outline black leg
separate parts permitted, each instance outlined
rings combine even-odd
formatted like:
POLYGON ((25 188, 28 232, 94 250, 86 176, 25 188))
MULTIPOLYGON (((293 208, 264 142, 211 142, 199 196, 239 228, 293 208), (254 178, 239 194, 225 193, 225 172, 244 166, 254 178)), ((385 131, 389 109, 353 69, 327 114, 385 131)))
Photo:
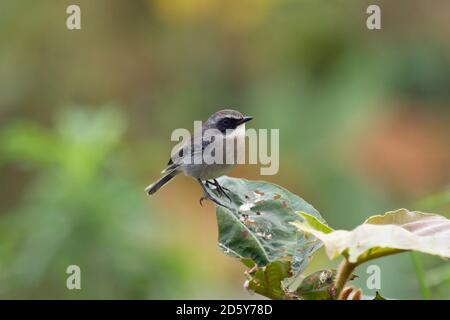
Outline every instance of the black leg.
POLYGON ((232 201, 230 197, 226 192, 225 190, 228 190, 229 192, 229 189, 225 188, 220 185, 216 179, 213 179, 215 185, 219 192, 220 193, 226 196, 231 203, 232 201))
POLYGON ((210 200, 218 205, 223 206, 225 206, 222 204, 211 195, 207 189, 207 188, 200 179, 197 179, 197 180, 200 184, 201 185, 204 192, 204 194, 200 199, 200 205, 202 205, 203 200, 207 199, 210 200))
POLYGON ((210 188, 212 185, 216 191, 217 191, 220 196, 224 196, 223 195, 227 196, 224 191, 226 189, 222 187, 218 184, 218 183, 216 179, 211 180, 213 181, 209 180, 205 180, 205 186, 208 188, 210 188))
POLYGON ((211 190, 211 186, 214 187, 214 188, 218 193, 220 197, 222 194, 221 190, 217 186, 215 182, 209 180, 205 180, 204 186, 210 190, 211 190))
POLYGON ((218 182, 215 178, 214 180, 216 185, 218 185, 222 190, 226 191, 230 191, 228 188, 224 187, 218 183, 218 182))
POLYGON ((216 186, 214 183, 209 180, 205 180, 205 183, 207 187, 212 186, 216 186))

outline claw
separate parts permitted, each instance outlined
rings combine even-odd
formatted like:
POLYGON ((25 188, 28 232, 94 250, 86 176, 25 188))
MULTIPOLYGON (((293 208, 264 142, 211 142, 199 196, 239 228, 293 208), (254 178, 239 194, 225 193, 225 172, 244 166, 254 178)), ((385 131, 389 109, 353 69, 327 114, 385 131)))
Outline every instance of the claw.
POLYGON ((225 207, 224 205, 217 200, 209 193, 207 188, 206 185, 204 185, 200 179, 197 179, 200 184, 201 185, 204 192, 204 194, 200 200, 200 204, 202 207, 203 200, 210 200, 216 204, 220 206, 225 207))
POLYGON ((203 201, 205 200, 209 200, 213 202, 217 205, 225 207, 224 205, 214 198, 210 196, 204 195, 206 196, 202 196, 199 201, 200 205, 203 206, 203 201))

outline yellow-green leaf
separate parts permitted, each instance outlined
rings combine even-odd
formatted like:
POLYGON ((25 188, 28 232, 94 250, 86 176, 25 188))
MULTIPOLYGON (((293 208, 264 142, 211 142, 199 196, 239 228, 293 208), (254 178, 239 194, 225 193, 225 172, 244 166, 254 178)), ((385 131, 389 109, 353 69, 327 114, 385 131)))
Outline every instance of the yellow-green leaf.
POLYGON ((352 263, 358 263, 382 256, 408 250, 417 251, 440 256, 445 258, 450 257, 450 220, 440 215, 411 211, 403 208, 380 215, 372 216, 361 225, 351 231, 340 230, 330 231, 328 226, 308 214, 300 213, 306 222, 292 222, 298 229, 312 234, 323 242, 328 256, 332 259, 342 254, 352 263))

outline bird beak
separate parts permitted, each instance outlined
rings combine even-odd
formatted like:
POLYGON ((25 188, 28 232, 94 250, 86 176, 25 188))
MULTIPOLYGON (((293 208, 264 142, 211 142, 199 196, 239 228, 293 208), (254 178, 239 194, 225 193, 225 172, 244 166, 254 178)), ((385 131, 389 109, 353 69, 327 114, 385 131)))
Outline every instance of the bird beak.
POLYGON ((239 120, 238 125, 245 123, 253 119, 253 117, 249 116, 244 116, 243 118, 239 120))

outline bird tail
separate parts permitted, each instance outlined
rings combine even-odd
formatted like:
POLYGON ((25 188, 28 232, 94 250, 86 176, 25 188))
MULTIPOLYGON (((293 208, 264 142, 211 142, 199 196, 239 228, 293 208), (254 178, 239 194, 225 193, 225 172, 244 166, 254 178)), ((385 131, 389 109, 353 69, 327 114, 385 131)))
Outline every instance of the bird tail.
POLYGON ((179 172, 178 170, 174 170, 169 172, 163 176, 158 180, 152 184, 148 186, 145 190, 149 195, 152 195, 173 178, 180 173, 179 172))

